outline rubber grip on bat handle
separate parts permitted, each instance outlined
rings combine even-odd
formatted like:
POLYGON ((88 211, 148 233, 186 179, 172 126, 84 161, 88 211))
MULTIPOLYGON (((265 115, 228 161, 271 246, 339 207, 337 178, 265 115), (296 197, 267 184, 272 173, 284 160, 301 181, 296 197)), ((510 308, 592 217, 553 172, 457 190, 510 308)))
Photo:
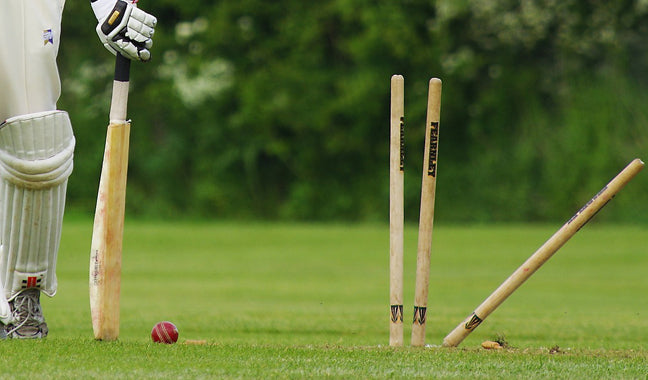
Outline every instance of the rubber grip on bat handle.
POLYGON ((114 77, 115 81, 125 82, 129 82, 130 72, 130 65, 131 61, 119 53, 118 52, 116 56, 115 71, 115 75, 114 77))

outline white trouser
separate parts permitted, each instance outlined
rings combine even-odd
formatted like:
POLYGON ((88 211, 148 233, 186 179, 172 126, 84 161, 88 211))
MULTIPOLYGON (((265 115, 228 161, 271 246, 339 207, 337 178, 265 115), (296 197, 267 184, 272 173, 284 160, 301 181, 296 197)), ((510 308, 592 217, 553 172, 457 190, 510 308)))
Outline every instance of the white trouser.
MULTIPOLYGON (((60 94, 60 80, 56 60, 60 43, 62 14, 65 0, 0 0, 0 85, 0 122, 15 116, 24 115, 56 110, 56 104, 60 94)), ((12 272, 17 268, 10 268, 6 265, 12 260, 16 260, 8 250, 5 242, 1 252, 4 262, 0 267, 0 321, 6 323, 10 321, 11 317, 5 296, 12 297, 15 279, 12 272)), ((10 225, 9 221, 17 215, 0 215, 5 228, 10 225)), ((66 181, 52 188, 58 188, 61 192, 57 199, 64 198, 66 181)), ((0 198, 16 195, 14 190, 0 194, 0 198)), ((56 291, 55 277, 49 276, 55 280, 53 286, 49 286, 51 294, 56 291)), ((2 183, 5 190, 8 182, 4 179, 2 183)), ((8 199, 5 199, 4 206, 7 212, 8 199)), ((27 232, 16 229, 16 235, 27 232)), ((32 211, 38 215, 43 209, 32 211)), ((58 237, 56 237, 56 247, 58 244, 58 237)), ((46 268, 45 273, 51 270, 46 268)), ((37 286, 43 287, 44 283, 37 286)))
POLYGON ((55 110, 57 101, 60 95, 60 82, 56 60, 60 40, 61 18, 65 0, 0 0, 0 80, 0 122, 13 116, 55 110))

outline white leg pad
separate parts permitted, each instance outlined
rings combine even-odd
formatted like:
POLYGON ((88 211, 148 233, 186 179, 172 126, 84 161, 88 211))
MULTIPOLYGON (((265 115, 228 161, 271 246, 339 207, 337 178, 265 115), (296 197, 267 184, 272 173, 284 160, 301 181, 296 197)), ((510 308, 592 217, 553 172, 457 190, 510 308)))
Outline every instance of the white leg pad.
POLYGON ((0 125, 0 277, 7 300, 12 300, 22 289, 37 288, 52 297, 57 291, 56 264, 64 211, 67 181, 73 167, 73 154, 75 142, 71 124, 67 113, 63 111, 49 111, 40 113, 24 115, 12 118, 0 125))
MULTIPOLYGON (((5 294, 4 288, 0 282, 0 322, 6 325, 10 324, 13 320, 11 310, 5 294)), ((1 325, 0 328, 4 328, 1 325)))

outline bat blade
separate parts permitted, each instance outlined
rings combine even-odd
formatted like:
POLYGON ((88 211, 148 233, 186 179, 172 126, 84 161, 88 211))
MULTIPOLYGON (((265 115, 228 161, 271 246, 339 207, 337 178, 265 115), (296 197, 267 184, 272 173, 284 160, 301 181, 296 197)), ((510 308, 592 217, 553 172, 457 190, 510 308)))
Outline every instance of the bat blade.
POLYGON ((108 128, 94 223, 91 248, 90 289, 90 299, 92 322, 95 339, 104 340, 115 340, 119 337, 120 287, 123 230, 124 222, 130 125, 129 121, 121 123, 111 123, 108 128))
POLYGON ((109 341, 116 340, 119 335, 120 299, 122 248, 129 146, 130 122, 125 120, 127 106, 129 83, 129 60, 119 55, 116 62, 110 113, 110 123, 108 127, 95 214, 91 246, 89 275, 90 304, 93 330, 95 339, 109 341))

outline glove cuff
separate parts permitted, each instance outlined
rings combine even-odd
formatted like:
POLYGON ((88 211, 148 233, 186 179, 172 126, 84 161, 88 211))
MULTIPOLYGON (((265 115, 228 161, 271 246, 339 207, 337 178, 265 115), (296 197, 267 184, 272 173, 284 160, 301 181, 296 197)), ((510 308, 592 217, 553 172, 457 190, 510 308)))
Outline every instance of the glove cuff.
POLYGON ((91 5, 94 13, 96 17, 99 22, 103 21, 109 14, 112 10, 118 0, 91 0, 91 5))

